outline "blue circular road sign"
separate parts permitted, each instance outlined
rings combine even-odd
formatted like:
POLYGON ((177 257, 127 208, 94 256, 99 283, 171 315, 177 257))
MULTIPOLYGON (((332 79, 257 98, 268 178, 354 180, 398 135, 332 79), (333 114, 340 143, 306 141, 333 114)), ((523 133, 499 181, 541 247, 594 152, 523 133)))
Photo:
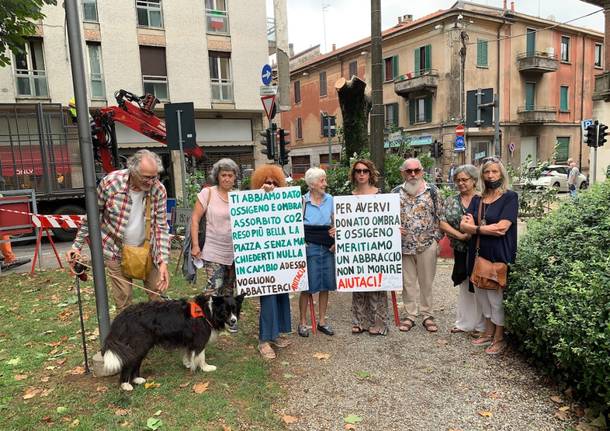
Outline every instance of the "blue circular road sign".
POLYGON ((262 69, 261 75, 262 83, 267 86, 267 85, 271 84, 272 80, 272 69, 270 65, 269 64, 265 64, 262 69))

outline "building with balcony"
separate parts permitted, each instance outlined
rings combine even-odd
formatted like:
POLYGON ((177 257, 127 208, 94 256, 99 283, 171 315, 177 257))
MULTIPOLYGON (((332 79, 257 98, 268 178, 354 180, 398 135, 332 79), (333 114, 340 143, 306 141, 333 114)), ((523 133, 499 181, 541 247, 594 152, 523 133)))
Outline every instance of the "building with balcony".
MULTIPOLYGON (((243 169, 251 168, 264 158, 256 148, 258 131, 262 129, 263 112, 259 94, 261 66, 267 62, 268 52, 265 2, 261 0, 243 2, 223 0, 81 0, 81 27, 88 80, 87 88, 91 109, 116 104, 113 94, 121 88, 136 94, 152 93, 161 101, 155 114, 163 118, 163 104, 169 102, 194 102, 197 140, 204 150, 203 168, 207 169, 221 157, 232 157, 243 169)), ((11 66, 0 68, 0 103, 59 103, 66 106, 73 94, 64 9, 59 5, 43 7, 46 17, 37 27, 36 35, 28 39, 22 54, 15 56, 11 66)), ((169 167, 177 189, 181 184, 178 158, 163 146, 121 125, 117 125, 117 138, 121 155, 128 155, 143 147, 151 147, 173 163, 169 167)))
MULTIPOLYGON (((535 160, 553 159, 558 163, 574 157, 586 171, 588 164, 588 149, 583 143, 581 121, 592 117, 592 99, 595 77, 603 71, 603 34, 588 29, 565 25, 520 13, 507 7, 499 8, 459 1, 451 7, 414 20, 410 15, 400 16, 396 25, 382 32, 383 72, 383 99, 386 117, 386 148, 390 151, 402 144, 409 144, 413 154, 428 154, 434 141, 442 142, 444 150, 436 165, 446 168, 452 163, 477 162, 494 154, 514 166, 530 156, 535 160), (456 125, 470 123, 467 119, 476 110, 467 99, 467 93, 486 88, 498 101, 500 140, 495 145, 493 117, 476 127, 466 127, 466 151, 454 151, 456 125)), ((329 145, 321 133, 320 111, 336 115, 338 128, 342 122, 334 83, 340 76, 349 79, 354 74, 365 81, 370 93, 370 37, 291 66, 292 110, 281 114, 284 127, 291 125, 293 149, 290 154, 299 171, 328 161, 329 145)), ((338 155, 341 146, 335 140, 331 151, 338 155)))

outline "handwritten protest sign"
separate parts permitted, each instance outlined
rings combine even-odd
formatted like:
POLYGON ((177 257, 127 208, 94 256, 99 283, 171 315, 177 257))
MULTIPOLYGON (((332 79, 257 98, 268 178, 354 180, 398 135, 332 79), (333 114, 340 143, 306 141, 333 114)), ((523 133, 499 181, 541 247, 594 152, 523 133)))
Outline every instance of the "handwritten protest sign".
POLYGON ((400 203, 398 194, 377 194, 375 195, 335 196, 334 201, 335 206, 336 250, 335 254, 336 264, 337 291, 359 291, 402 290, 402 263, 400 229, 400 203))
POLYGON ((248 296, 260 296, 307 290, 308 282, 306 267, 306 257, 304 237, 302 200, 299 187, 276 188, 272 193, 261 190, 234 192, 229 193, 229 201, 236 274, 238 293, 244 293, 248 296))

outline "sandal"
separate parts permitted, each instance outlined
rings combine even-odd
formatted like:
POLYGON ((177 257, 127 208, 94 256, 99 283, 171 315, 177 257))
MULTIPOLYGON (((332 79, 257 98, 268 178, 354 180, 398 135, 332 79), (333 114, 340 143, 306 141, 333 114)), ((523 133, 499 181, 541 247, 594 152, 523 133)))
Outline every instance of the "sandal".
POLYGON ((498 340, 500 341, 496 341, 492 342, 490 346, 485 349, 485 353, 489 355, 496 355, 500 354, 505 350, 506 346, 506 342, 503 340, 498 340))
POLYGON ((353 325, 352 328, 351 333, 354 334, 360 334, 364 332, 366 330, 357 325, 353 325))
POLYGON ((438 331, 438 328, 434 321, 432 317, 428 317, 423 320, 422 324, 428 332, 434 333, 438 331))
POLYGON ((477 346, 483 346, 487 345, 492 344, 493 338, 492 336, 483 335, 471 341, 471 344, 477 346))
POLYGON ((299 336, 304 337, 309 337, 309 329, 304 325, 299 325, 297 331, 299 336))
POLYGON ((373 336, 377 336, 377 335, 381 336, 385 336, 388 334, 388 330, 387 326, 381 327, 382 328, 374 326, 369 328, 369 335, 373 336))
POLYGON ((271 360, 276 358, 276 353, 268 342, 266 342, 258 344, 258 349, 262 356, 265 360, 271 360))
POLYGON ((412 319, 408 318, 407 317, 404 321, 400 322, 399 329, 399 331, 404 332, 408 332, 414 327, 415 323, 412 319))
POLYGON ((291 345, 293 343, 288 339, 279 337, 274 340, 271 341, 271 344, 278 348, 285 348, 291 345))
POLYGON ((457 327, 453 327, 450 331, 450 333, 454 334, 457 333, 462 333, 467 332, 457 327))

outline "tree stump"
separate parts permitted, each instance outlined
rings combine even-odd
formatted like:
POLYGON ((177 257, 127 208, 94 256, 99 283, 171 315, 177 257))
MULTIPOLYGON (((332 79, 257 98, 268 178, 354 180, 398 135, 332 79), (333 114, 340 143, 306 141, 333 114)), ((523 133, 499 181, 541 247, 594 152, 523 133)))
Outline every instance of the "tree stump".
POLYGON ((371 107, 371 102, 369 97, 365 93, 366 83, 357 77, 353 76, 349 81, 344 78, 338 79, 335 84, 335 89, 337 90, 343 122, 343 133, 347 158, 352 157, 354 153, 359 153, 368 147, 368 117, 371 107))

